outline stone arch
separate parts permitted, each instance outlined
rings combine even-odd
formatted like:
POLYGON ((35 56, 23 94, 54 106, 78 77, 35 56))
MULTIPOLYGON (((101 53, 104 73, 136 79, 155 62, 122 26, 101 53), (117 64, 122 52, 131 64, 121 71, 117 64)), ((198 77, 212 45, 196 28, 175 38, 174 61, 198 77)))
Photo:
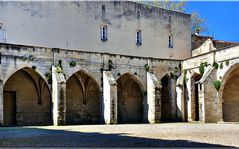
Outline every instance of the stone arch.
POLYGON ((142 123, 143 121, 143 116, 144 104, 143 106, 144 98, 144 93, 143 86, 141 82, 135 75, 131 75, 130 73, 126 73, 117 79, 118 103, 118 112, 117 110, 118 116, 118 123, 142 123))
POLYGON ((66 84, 66 118, 67 124, 93 124, 100 123, 100 112, 101 110, 100 101, 101 96, 100 95, 100 88, 98 84, 91 74, 84 70, 79 70, 73 74, 67 79, 66 84))
POLYGON ((199 107, 199 89, 201 88, 201 84, 196 84, 196 82, 200 80, 202 76, 199 74, 195 72, 194 72, 191 77, 191 115, 192 121, 199 121, 199 112, 200 114, 199 107))
POLYGON ((170 95, 170 78, 168 74, 166 73, 161 79, 161 86, 162 84, 161 93, 161 121, 167 122, 168 121, 172 121, 172 105, 170 95))
POLYGON ((12 75, 7 75, 4 80, 3 90, 4 108, 4 124, 7 125, 47 125, 51 123, 51 96, 50 91, 48 85, 43 77, 37 71, 32 69, 28 67, 22 67, 13 73, 9 73, 12 75))
POLYGON ((237 63, 228 68, 224 75, 221 83, 221 87, 219 91, 219 100, 222 105, 222 117, 223 121, 228 122, 239 122, 239 91, 238 93, 239 85, 239 78, 238 80, 239 74, 239 64, 237 63))
POLYGON ((84 68, 79 67, 81 68, 77 69, 79 68, 70 68, 74 70, 70 71, 69 75, 66 75, 66 80, 67 80, 78 72, 80 72, 80 71, 85 73, 86 74, 96 83, 100 90, 101 92, 102 90, 102 89, 100 85, 101 84, 101 80, 96 77, 98 76, 95 76, 88 70, 84 68))
MULTIPOLYGON (((23 64, 19 66, 18 67, 11 70, 7 72, 5 77, 3 79, 3 86, 11 76, 18 71, 25 68, 29 69, 33 70, 32 68, 31 67, 31 66, 27 64, 23 64)), ((47 80, 44 74, 42 74, 41 70, 40 72, 37 68, 35 69, 34 70, 36 72, 40 77, 41 75, 42 80, 43 78, 46 83, 47 81, 47 80)), ((49 89, 49 85, 47 83, 47 85, 49 89)))

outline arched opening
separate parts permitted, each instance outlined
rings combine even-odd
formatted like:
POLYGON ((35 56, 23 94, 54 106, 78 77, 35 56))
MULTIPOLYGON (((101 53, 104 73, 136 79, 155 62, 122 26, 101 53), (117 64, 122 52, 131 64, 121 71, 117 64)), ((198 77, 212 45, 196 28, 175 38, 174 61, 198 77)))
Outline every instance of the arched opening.
POLYGON ((86 73, 82 71, 79 71, 75 73, 67 80, 66 85, 66 122, 68 125, 83 124, 95 124, 100 123, 100 94, 99 87, 95 80, 86 73))
POLYGON ((124 74, 117 80, 118 102, 118 123, 142 123, 143 121, 143 93, 140 87, 140 86, 133 76, 129 74, 124 74))
POLYGON ((192 93, 192 102, 191 100, 192 110, 191 108, 192 112, 192 120, 195 121, 199 121, 199 91, 201 88, 201 84, 196 84, 195 82, 199 81, 201 79, 201 75, 196 73, 192 76, 192 87, 191 85, 192 93))
POLYGON ((161 88, 161 105, 162 103, 161 108, 161 121, 164 122, 172 121, 172 103, 170 99, 170 90, 169 77, 170 76, 166 75, 161 79, 162 90, 161 88))
POLYGON ((44 79, 35 71, 29 68, 23 68, 14 73, 6 82, 3 88, 4 92, 3 96, 4 100, 3 99, 4 105, 4 125, 10 126, 15 125, 49 125, 51 122, 51 98, 50 94, 49 89, 44 79))
POLYGON ((223 101, 222 105, 223 117, 223 121, 228 122, 239 122, 239 67, 238 67, 230 73, 225 83, 223 90, 223 96, 222 94, 223 101))

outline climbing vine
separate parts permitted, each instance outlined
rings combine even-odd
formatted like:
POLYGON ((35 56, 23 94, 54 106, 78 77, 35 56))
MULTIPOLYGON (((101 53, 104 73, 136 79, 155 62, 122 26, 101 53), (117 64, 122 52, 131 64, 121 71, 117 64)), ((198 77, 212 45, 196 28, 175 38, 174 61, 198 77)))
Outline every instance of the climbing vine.
POLYGON ((220 69, 223 69, 223 63, 220 64, 220 69))
POLYGON ((47 80, 48 84, 52 84, 52 73, 50 68, 50 71, 46 73, 45 72, 45 76, 47 80))
POLYGON ((150 68, 148 64, 144 64, 146 65, 144 67, 147 72, 149 72, 150 68))
POLYGON ((62 60, 60 60, 59 59, 58 64, 55 65, 56 71, 56 73, 63 73, 63 71, 62 60))
POLYGON ((203 75, 205 70, 205 66, 207 66, 207 65, 206 61, 205 63, 200 63, 199 70, 200 74, 203 75))
POLYGON ((75 62, 77 61, 71 61, 69 64, 70 67, 75 67, 77 63, 75 62))
POLYGON ((108 71, 112 71, 111 70, 116 68, 114 66, 112 60, 108 60, 108 71))
POLYGON ((186 84, 187 79, 186 74, 187 76, 187 70, 183 70, 183 80, 186 84))
POLYGON ((218 69, 219 65, 218 63, 214 61, 213 63, 213 67, 216 69, 218 69))
POLYGON ((221 81, 219 80, 214 80, 213 83, 214 86, 217 91, 219 91, 221 85, 221 81))
POLYGON ((35 70, 36 70, 37 67, 36 66, 32 66, 32 69, 35 70))
POLYGON ((229 64, 229 60, 226 60, 225 62, 227 67, 229 64))

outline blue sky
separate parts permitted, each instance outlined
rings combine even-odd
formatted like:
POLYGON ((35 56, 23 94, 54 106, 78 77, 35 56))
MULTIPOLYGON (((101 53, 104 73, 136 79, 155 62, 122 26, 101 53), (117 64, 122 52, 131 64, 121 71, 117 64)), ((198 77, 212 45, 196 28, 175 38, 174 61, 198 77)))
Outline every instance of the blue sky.
POLYGON ((208 31, 206 34, 214 37, 214 39, 229 41, 239 42, 239 0, 238 2, 234 1, 188 1, 186 5, 186 12, 190 13, 194 11, 198 12, 201 17, 206 19, 206 23, 208 27, 208 31))

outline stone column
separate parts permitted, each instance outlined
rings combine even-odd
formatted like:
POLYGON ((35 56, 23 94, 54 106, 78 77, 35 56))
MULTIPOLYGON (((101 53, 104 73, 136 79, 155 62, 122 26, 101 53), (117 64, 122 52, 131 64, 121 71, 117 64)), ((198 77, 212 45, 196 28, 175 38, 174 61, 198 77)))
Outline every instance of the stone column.
POLYGON ((184 99, 183 86, 184 85, 178 85, 176 86, 177 98, 176 100, 177 104, 177 110, 178 108, 177 113, 177 118, 182 121, 185 121, 185 112, 184 101, 185 103, 184 99))
POLYGON ((187 73, 186 79, 187 77, 188 79, 186 82, 186 89, 185 87, 187 94, 186 92, 187 96, 186 99, 185 99, 187 103, 187 118, 188 122, 192 122, 192 99, 193 85, 192 86, 193 81, 190 75, 190 73, 187 73))
POLYGON ((199 86, 198 89, 198 98, 199 106, 198 104, 199 108, 199 121, 201 122, 205 122, 205 107, 204 92, 204 84, 198 84, 197 85, 199 86), (200 91, 200 85, 201 85, 201 89, 200 91))
POLYGON ((104 120, 106 124, 117 124, 117 84, 111 72, 109 71, 103 71, 103 96, 104 104, 103 108, 104 116, 104 120))
POLYGON ((0 125, 3 125, 4 121, 3 118, 4 114, 3 107, 3 83, 1 79, 0 82, 0 125))
POLYGON ((64 125, 66 124, 66 83, 65 78, 63 74, 64 73, 58 73, 57 74, 56 69, 53 65, 52 70, 52 92, 53 110, 53 122, 55 126, 64 125))
POLYGON ((176 120, 177 116, 177 109, 176 94, 176 80, 172 78, 170 80, 170 93, 171 97, 170 95, 171 99, 170 97, 171 101, 171 108, 172 116, 172 120, 176 120))
POLYGON ((223 110, 222 112, 223 108, 223 99, 219 99, 218 103, 218 107, 217 111, 218 115, 218 119, 217 122, 223 122, 223 110))
POLYGON ((160 122, 161 116, 161 94, 160 90, 161 86, 160 81, 159 82, 155 75, 149 72, 147 72, 147 95, 148 113, 148 122, 154 124, 152 123, 156 123, 160 122))

